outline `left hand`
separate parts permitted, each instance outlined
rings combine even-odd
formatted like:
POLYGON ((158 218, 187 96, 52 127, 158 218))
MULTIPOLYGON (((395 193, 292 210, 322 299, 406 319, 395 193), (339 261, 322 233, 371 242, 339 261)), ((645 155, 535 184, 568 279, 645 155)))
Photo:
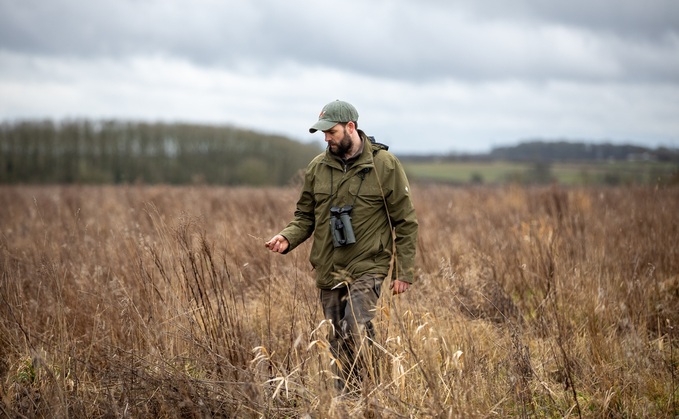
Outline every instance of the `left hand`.
POLYGON ((395 295, 400 294, 405 292, 409 289, 410 285, 410 283, 403 281, 397 280, 393 280, 390 285, 390 287, 392 290, 392 294, 395 295))

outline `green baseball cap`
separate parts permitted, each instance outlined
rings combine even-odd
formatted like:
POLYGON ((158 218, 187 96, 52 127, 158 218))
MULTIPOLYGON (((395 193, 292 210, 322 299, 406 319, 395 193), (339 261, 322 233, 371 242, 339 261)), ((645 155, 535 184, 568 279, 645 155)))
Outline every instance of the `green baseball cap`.
POLYGON ((356 122, 359 116, 357 111, 354 106, 347 102, 339 100, 336 100, 325 105, 319 115, 319 119, 309 130, 310 133, 314 133, 317 131, 324 131, 329 129, 339 123, 344 123, 353 121, 356 122))

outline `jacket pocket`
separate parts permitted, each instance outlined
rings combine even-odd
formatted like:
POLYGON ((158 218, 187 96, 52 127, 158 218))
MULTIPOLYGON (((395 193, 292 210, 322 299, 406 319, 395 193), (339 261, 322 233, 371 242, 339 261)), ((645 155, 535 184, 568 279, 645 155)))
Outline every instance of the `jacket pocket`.
POLYGON ((327 199, 330 195, 332 191, 332 187, 329 178, 328 180, 322 179, 317 178, 313 185, 313 193, 317 201, 321 198, 325 197, 327 199))
POLYGON ((382 191, 377 181, 375 173, 370 172, 366 174, 365 179, 362 179, 361 175, 354 175, 349 181, 349 192, 351 196, 356 197, 356 196, 363 197, 370 197, 373 199, 377 198, 382 199, 382 191))

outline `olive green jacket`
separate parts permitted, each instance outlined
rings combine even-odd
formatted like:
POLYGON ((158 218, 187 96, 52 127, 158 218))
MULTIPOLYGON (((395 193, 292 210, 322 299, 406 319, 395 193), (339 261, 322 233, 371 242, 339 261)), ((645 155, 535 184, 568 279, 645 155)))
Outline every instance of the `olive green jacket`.
POLYGON ((407 177, 398 159, 383 146, 372 142, 363 132, 359 130, 364 146, 363 151, 354 163, 345 168, 343 162, 327 150, 312 160, 306 170, 303 188, 297 204, 294 219, 280 234, 288 240, 289 246, 286 253, 294 249, 313 234, 314 239, 309 260, 316 271, 318 288, 330 289, 341 283, 366 274, 388 275, 393 250, 389 218, 394 229, 396 240, 396 265, 391 278, 412 283, 414 279, 414 267, 418 226, 407 177), (337 248, 333 246, 330 224, 330 208, 354 205, 351 214, 356 243, 337 248))

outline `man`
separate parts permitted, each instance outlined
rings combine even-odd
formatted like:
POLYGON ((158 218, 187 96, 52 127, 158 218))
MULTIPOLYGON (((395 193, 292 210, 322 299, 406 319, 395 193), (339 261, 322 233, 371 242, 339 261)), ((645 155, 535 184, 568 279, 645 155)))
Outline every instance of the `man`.
POLYGON ((373 319, 383 280, 391 272, 392 280, 390 284, 393 294, 400 294, 407 291, 414 280, 414 266, 418 225, 410 194, 409 184, 400 162, 384 145, 376 143, 357 127, 358 113, 350 103, 337 100, 326 105, 321 111, 318 121, 308 130, 312 133, 323 131, 327 145, 326 151, 312 160, 306 170, 303 188, 297 204, 294 219, 287 227, 264 244, 273 252, 286 253, 294 249, 313 234, 314 240, 309 260, 315 271, 325 318, 331 320, 334 328, 329 340, 333 354, 340 365, 338 387, 346 390, 350 381, 357 381, 360 368, 367 375, 366 366, 370 362, 365 352, 374 336, 373 319))

